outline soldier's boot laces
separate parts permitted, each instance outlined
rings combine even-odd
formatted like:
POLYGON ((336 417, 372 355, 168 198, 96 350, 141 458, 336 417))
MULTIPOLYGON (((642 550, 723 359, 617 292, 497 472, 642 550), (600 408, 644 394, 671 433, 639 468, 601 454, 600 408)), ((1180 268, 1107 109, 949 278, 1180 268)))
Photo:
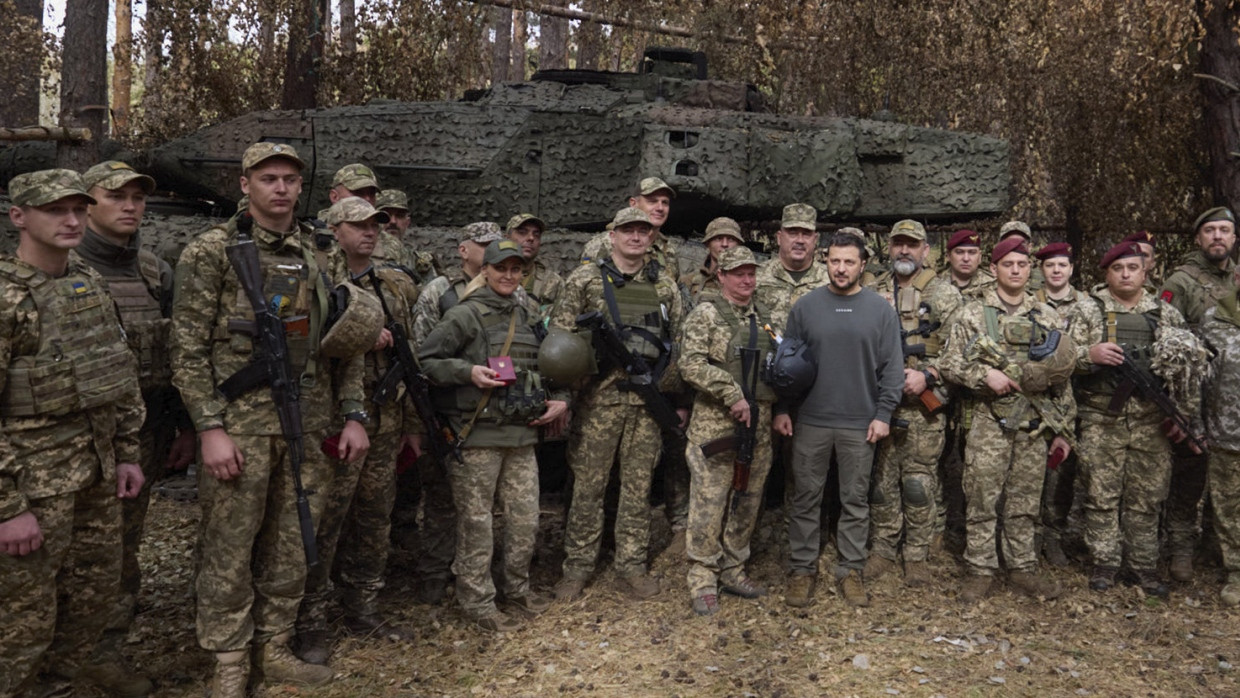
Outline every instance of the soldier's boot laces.
POLYGON ((216 661, 209 692, 210 698, 245 698, 250 671, 249 654, 244 650, 228 652, 219 652, 214 655, 216 661))
POLYGON ((1058 583, 1041 574, 1034 572, 1017 571, 1010 574, 1009 580, 1013 587, 1030 597, 1048 600, 1054 599, 1062 594, 1062 588, 1058 583))
POLYGON ((728 594, 742 598, 749 599, 755 599, 761 597, 766 596, 768 592, 766 588, 755 582, 749 576, 743 576, 730 582, 725 582, 721 588, 722 592, 728 594))
POLYGON ((691 609, 696 615, 703 616, 714 615, 718 610, 718 595, 709 593, 704 593, 695 596, 691 602, 691 609))
POLYGON ((879 554, 871 553, 866 563, 863 571, 863 575, 866 580, 872 582, 877 580, 895 568, 896 562, 879 554))
POLYGON ((986 575, 970 575, 962 586, 959 596, 959 600, 963 603, 968 604, 974 604, 985 598, 990 592, 994 581, 992 576, 986 575))
POLYGON ((857 570, 849 570, 847 574, 839 580, 840 590, 845 600, 850 606, 857 607, 867 607, 871 604, 869 597, 865 590, 861 575, 857 570))
POLYGON ((1060 539, 1057 535, 1047 535, 1043 541, 1043 556, 1047 563, 1052 566, 1058 568, 1063 569, 1070 566, 1070 561, 1063 549, 1060 539))
POLYGON ((932 578, 928 565, 925 561, 906 561, 904 566, 905 568, 905 575, 904 579, 907 586, 914 588, 918 588, 926 586, 930 583, 932 578))
POLYGON ((1192 582, 1194 574, 1193 565, 1193 559, 1191 554, 1174 554, 1171 558, 1169 569, 1170 575, 1176 582, 1187 583, 1192 582))
POLYGON ((274 637, 261 648, 260 659, 264 680, 275 683, 288 683, 312 686, 318 686, 330 682, 334 674, 333 670, 326 666, 308 663, 298 658, 292 653, 287 644, 291 636, 288 632, 274 637))
POLYGON ((681 528, 674 531, 672 538, 668 546, 665 550, 665 554, 674 557, 682 557, 686 554, 687 533, 687 529, 681 528))
POLYGON ((129 669, 117 658, 83 665, 77 674, 79 678, 101 689, 110 696, 116 696, 120 698, 140 698, 151 694, 154 689, 152 682, 146 677, 129 669))
POLYGON ((473 622, 481 629, 496 633, 505 633, 519 630, 522 626, 521 622, 517 619, 510 616, 499 610, 496 610, 486 615, 472 618, 473 622))

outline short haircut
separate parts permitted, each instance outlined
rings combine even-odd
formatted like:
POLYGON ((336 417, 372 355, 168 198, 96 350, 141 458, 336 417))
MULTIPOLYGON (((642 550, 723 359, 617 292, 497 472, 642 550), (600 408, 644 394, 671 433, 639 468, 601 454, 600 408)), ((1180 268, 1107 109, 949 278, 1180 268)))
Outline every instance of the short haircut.
POLYGON ((863 241, 850 234, 836 232, 831 235, 828 241, 826 247, 828 255, 831 247, 854 247, 858 252, 860 258, 864 260, 868 258, 868 252, 863 241))

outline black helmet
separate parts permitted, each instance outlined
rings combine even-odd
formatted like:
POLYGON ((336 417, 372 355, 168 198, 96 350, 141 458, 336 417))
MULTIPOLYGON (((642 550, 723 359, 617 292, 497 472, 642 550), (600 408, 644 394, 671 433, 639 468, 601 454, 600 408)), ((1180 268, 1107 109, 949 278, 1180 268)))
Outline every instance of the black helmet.
POLYGON ((574 332, 552 327, 540 345, 538 359, 539 372, 542 377, 561 386, 568 386, 596 371, 592 347, 585 337, 574 332))
POLYGON ((762 378, 781 398, 794 399, 801 397, 812 386, 816 379, 817 369, 809 350, 809 346, 801 339, 784 339, 772 354, 768 355, 762 378))

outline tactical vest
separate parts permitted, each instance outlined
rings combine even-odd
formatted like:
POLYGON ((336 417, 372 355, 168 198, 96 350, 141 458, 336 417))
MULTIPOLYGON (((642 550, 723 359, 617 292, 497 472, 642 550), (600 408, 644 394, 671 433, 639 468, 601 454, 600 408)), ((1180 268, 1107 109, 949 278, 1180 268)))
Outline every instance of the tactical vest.
MULTIPOLYGON (((719 317, 724 320, 731 332, 727 352, 727 360, 722 364, 712 363, 726 369, 738 386, 745 386, 742 367, 741 350, 748 347, 750 330, 748 317, 739 317, 727 300, 720 296, 710 293, 704 293, 698 301, 702 304, 713 304, 719 317)), ((771 350, 769 337, 762 328, 770 314, 754 300, 753 307, 756 314, 757 330, 755 347, 760 353, 752 368, 754 372, 760 374, 766 353, 771 350)), ((777 396, 769 386, 759 378, 754 398, 760 402, 774 402, 777 396)))
POLYGON ((940 338, 938 330, 939 322, 936 314, 931 306, 923 301, 925 288, 935 279, 936 275, 931 269, 924 269, 913 278, 909 287, 902 292, 896 278, 892 277, 893 291, 893 303, 900 319, 903 340, 906 345, 924 344, 926 359, 937 357, 941 349, 940 338))
POLYGON ((600 273, 604 276, 603 281, 605 287, 611 284, 619 315, 617 319, 609 309, 607 314, 611 322, 629 329, 625 334, 625 343, 630 352, 645 359, 653 366, 667 351, 666 343, 670 340, 668 322, 665 318, 666 306, 659 297, 657 283, 657 267, 653 279, 648 272, 623 281, 622 285, 607 281, 609 271, 600 263, 600 273))
POLYGON ((1215 305, 1224 297, 1235 290, 1235 286, 1227 282, 1228 277, 1233 276, 1233 271, 1229 269, 1223 277, 1215 276, 1211 271, 1196 264, 1182 264, 1175 271, 1182 271, 1196 282, 1206 294, 1207 301, 1205 306, 1207 310, 1215 305))
MULTIPOLYGON (((1144 313, 1123 313, 1106 310, 1102 300, 1096 297, 1091 297, 1105 316, 1103 341, 1122 345, 1125 355, 1140 369, 1149 373, 1151 368, 1156 328, 1161 316, 1159 305, 1144 313)), ((1103 367, 1095 373, 1077 377, 1076 388, 1089 392, 1109 395, 1114 392, 1118 384, 1117 372, 1110 367, 1103 367)))
POLYGON ((116 403, 127 394, 130 374, 124 369, 132 357, 111 301, 102 288, 87 274, 72 271, 62 278, 50 278, 32 269, 6 260, 0 262, 0 278, 29 289, 39 320, 39 342, 37 354, 11 357, 5 386, 0 395, 0 417, 59 416, 116 403))
POLYGON ((146 393, 154 389, 171 385, 171 370, 169 348, 171 320, 164 317, 159 299, 163 292, 157 258, 146 249, 138 253, 139 277, 124 277, 106 276, 107 287, 119 310, 129 346, 137 358, 141 391, 146 393))
MULTIPOLYGON (((318 268, 313 253, 289 249, 286 245, 278 251, 260 249, 259 257, 263 275, 262 288, 269 305, 286 324, 286 338, 289 354, 290 366, 294 375, 304 375, 312 352, 317 352, 317 339, 314 335, 320 328, 314 326, 316 317, 312 312, 321 281, 310 273, 318 268)), ((232 312, 222 320, 224 328, 237 327, 254 320, 253 308, 238 282, 237 295, 232 312)), ((236 353, 247 355, 253 353, 253 340, 250 335, 237 329, 225 329, 230 348, 236 353)), ((229 244, 236 242, 236 231, 232 230, 229 244)))
MULTIPOLYGON (((506 355, 512 359, 517 381, 509 386, 494 389, 478 421, 499 424, 525 424, 546 412, 546 396, 538 369, 538 353, 540 341, 533 328, 525 322, 525 314, 517 310, 517 318, 512 340, 506 355)), ((472 311, 487 339, 489 357, 501 356, 512 320, 512 311, 501 311, 467 300, 464 306, 472 311)), ((436 403, 444 412, 462 416, 467 422, 475 412, 484 392, 472 384, 436 392, 436 403)))

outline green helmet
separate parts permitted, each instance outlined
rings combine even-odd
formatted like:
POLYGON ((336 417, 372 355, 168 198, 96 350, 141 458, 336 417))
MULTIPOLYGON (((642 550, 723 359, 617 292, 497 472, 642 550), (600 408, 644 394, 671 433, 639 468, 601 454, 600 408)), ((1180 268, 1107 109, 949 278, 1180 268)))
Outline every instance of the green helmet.
POLYGON ((538 361, 539 371, 542 377, 561 386, 568 386, 597 371, 592 347, 585 337, 574 332, 552 327, 539 347, 538 361))

